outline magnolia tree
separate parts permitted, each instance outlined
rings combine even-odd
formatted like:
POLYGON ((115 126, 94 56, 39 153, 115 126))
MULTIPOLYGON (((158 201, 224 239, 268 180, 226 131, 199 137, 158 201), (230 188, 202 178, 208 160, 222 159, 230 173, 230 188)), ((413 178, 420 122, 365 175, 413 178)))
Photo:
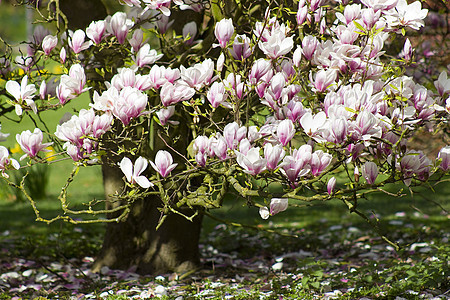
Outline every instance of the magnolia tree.
POLYGON ((428 12, 419 1, 408 4, 405 0, 317 1, 257 1, 121 0, 124 9, 101 20, 93 20, 87 27, 69 30, 70 19, 55 0, 50 2, 47 10, 37 7, 40 21, 51 23, 54 33, 40 28, 27 45, 27 52, 12 59, 13 49, 8 48, 2 60, 1 74, 6 83, 1 93, 1 113, 13 111, 20 118, 31 118, 36 126, 17 135, 17 141, 25 153, 20 162, 12 158, 7 148, 0 146, 0 168, 4 180, 24 192, 35 212, 38 221, 51 222, 61 219, 73 223, 108 222, 102 249, 93 268, 128 268, 135 265, 140 273, 182 272, 195 268, 199 262, 198 241, 202 218, 210 209, 219 208, 228 194, 236 194, 249 206, 258 207, 261 219, 267 219, 296 203, 339 199, 353 212, 372 222, 358 207, 359 200, 376 191, 401 196, 404 187, 431 186, 442 180, 450 168, 450 146, 444 146, 435 158, 409 147, 408 142, 420 129, 435 131, 448 127, 450 108, 450 80, 444 70, 431 84, 419 83, 404 75, 404 69, 413 62, 413 49, 408 38, 400 54, 392 52, 390 45, 421 28, 428 12), (24 182, 14 183, 8 179, 9 170, 56 162, 65 158, 73 160, 74 168, 60 194, 61 214, 49 220, 41 217, 36 202, 26 191, 24 182), (81 211, 70 207, 67 190, 80 169, 102 166, 106 200, 92 200, 81 211), (85 94, 90 94, 92 103, 71 116, 64 111, 65 105, 85 94), (47 110, 61 111, 61 123, 54 128, 47 127, 41 113, 47 110), (58 159, 50 160, 42 153, 51 144, 56 150, 58 159), (51 74, 46 66, 62 65, 63 74, 51 74))

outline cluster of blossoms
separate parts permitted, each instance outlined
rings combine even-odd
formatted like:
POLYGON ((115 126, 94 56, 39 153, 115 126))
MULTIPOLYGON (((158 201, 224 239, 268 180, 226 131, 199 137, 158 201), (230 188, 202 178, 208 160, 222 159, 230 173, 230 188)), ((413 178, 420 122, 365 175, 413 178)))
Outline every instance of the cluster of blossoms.
POLYGON ((78 161, 84 158, 88 158, 92 152, 96 150, 98 145, 98 141, 101 136, 111 128, 112 120, 111 114, 106 113, 98 116, 93 109, 88 110, 82 109, 78 116, 74 115, 67 121, 61 125, 57 125, 57 128, 55 134, 60 140, 65 141, 64 147, 69 155, 74 161, 78 161))
POLYGON ((313 151, 311 145, 307 144, 302 146, 298 149, 292 149, 290 155, 286 155, 286 151, 283 149, 293 137, 295 133, 294 123, 291 120, 287 119, 274 124, 267 124, 263 126, 258 130, 256 126, 252 126, 247 129, 245 126, 239 127, 236 122, 226 125, 222 134, 218 133, 208 138, 207 136, 198 136, 195 140, 193 146, 197 163, 202 166, 206 166, 207 157, 211 158, 216 157, 220 160, 225 160, 231 157, 235 157, 238 164, 245 173, 255 176, 266 170, 272 172, 280 169, 294 187, 299 179, 308 175, 319 176, 331 162, 333 156, 321 150, 313 151), (266 141, 262 150, 254 145, 261 140, 266 141), (263 157, 259 154, 263 151, 263 157))
POLYGON ((149 161, 142 157, 137 158, 134 164, 132 162, 128 157, 124 157, 118 164, 120 168, 124 174, 128 182, 132 184, 137 184, 143 188, 148 188, 154 186, 144 175, 140 175, 146 170, 149 162, 154 170, 158 172, 163 178, 168 176, 171 172, 179 164, 173 163, 173 159, 170 153, 164 150, 159 150, 155 157, 155 161, 149 161))
MULTIPOLYGON (((54 92, 61 106, 88 90, 88 66, 81 62, 85 52, 108 41, 125 48, 130 54, 126 63, 120 66, 102 91, 94 91, 90 110, 84 109, 57 127, 55 135, 62 141, 69 156, 75 161, 91 159, 102 144, 102 136, 116 125, 120 129, 130 130, 144 118, 155 118, 168 133, 181 123, 170 118, 186 112, 193 124, 180 125, 196 127, 192 144, 194 158, 198 168, 211 171, 215 165, 238 166, 237 170, 251 176, 271 176, 290 189, 297 188, 308 180, 328 180, 320 189, 326 196, 337 194, 336 180, 328 171, 350 165, 358 182, 360 169, 367 186, 377 184, 378 174, 396 172, 396 179, 410 185, 413 179, 425 182, 437 168, 446 173, 450 168, 450 146, 442 148, 435 164, 423 152, 406 149, 406 142, 419 127, 432 128, 437 123, 447 119, 450 112, 450 80, 444 71, 435 82, 436 93, 417 83, 410 77, 387 72, 383 48, 389 41, 389 37, 407 27, 416 30, 423 26, 427 12, 418 1, 408 5, 406 0, 361 0, 359 4, 346 5, 335 21, 327 26, 327 8, 323 0, 299 1, 296 16, 297 25, 318 29, 318 35, 310 31, 297 38, 294 30, 271 15, 270 9, 265 12, 265 20, 254 23, 253 30, 238 34, 232 20, 225 18, 217 22, 214 33, 218 43, 213 45, 221 53, 216 62, 209 58, 176 68, 155 64, 164 57, 144 41, 144 30, 132 28, 146 18, 158 16, 156 27, 162 36, 172 24, 169 17, 172 5, 198 12, 205 8, 200 2, 160 0, 122 0, 123 4, 132 7, 129 14, 119 12, 102 20, 92 22, 85 30, 79 29, 59 38, 48 33, 39 39, 40 48, 45 56, 55 56, 64 64, 68 64, 67 51, 72 51, 77 60, 61 78, 54 92), (228 115, 215 123, 215 112, 228 115), (228 67, 236 64, 246 66, 242 68, 228 67), (202 126, 209 120, 212 126, 202 126)), ((154 162, 140 156, 134 162, 125 155, 118 165, 130 184, 146 188, 155 187, 144 174, 149 163, 161 177, 166 178, 177 166, 169 152, 162 150, 156 153, 154 162)), ((38 107, 33 101, 37 89, 24 76, 21 83, 8 81, 5 88, 12 97, 18 116, 26 106, 38 113, 38 107)), ((42 132, 23 132, 18 140, 27 155, 32 158, 49 144, 42 143, 42 132)), ((260 214, 264 218, 287 209, 287 198, 273 198, 269 208, 261 207, 260 214)), ((195 22, 190 22, 183 27, 184 44, 191 47, 198 32, 195 22)), ((400 56, 407 61, 412 60, 412 45, 407 38, 400 56)), ((1 170, 18 165, 2 150, 1 170)), ((43 80, 39 92, 41 100, 47 98, 47 85, 43 80)), ((23 58, 28 69, 32 66, 23 58)))

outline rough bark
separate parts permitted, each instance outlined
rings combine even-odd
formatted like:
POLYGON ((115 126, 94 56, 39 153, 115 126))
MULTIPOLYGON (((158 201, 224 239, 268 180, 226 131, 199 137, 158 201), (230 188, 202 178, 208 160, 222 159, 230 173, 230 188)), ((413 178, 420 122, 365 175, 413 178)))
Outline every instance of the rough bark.
MULTIPOLYGON (((159 229, 155 230, 161 215, 158 209, 161 205, 159 200, 155 197, 143 199, 134 203, 126 221, 118 223, 109 223, 107 227, 103 245, 92 270, 98 271, 104 266, 114 269, 128 269, 136 266, 136 272, 142 274, 164 274, 170 272, 182 273, 196 269, 200 265, 198 244, 202 220, 201 216, 197 217, 191 222, 176 214, 169 215, 159 229)), ((106 194, 111 194, 122 187, 121 174, 115 169, 105 166, 103 170, 104 185, 106 194)), ((185 209, 184 214, 193 214, 185 209)))

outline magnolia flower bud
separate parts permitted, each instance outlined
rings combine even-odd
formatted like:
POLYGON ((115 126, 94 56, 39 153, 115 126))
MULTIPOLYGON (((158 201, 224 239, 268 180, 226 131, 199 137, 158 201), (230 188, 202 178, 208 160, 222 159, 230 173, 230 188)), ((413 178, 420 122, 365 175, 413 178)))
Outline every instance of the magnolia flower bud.
POLYGON ((378 175, 378 168, 376 164, 373 162, 369 161, 365 163, 362 168, 362 172, 363 176, 368 184, 373 185, 378 175))
POLYGON ((336 185, 336 179, 337 178, 334 177, 330 178, 327 184, 327 191, 329 195, 332 195, 335 189, 336 185))
POLYGON ((286 198, 272 198, 270 204, 270 215, 272 215, 272 216, 278 213, 286 210, 288 206, 288 199, 286 198))
POLYGON ((219 45, 221 48, 225 48, 227 43, 228 43, 232 36, 234 32, 234 27, 231 19, 223 19, 216 24, 214 33, 219 42, 219 45))
POLYGON ((168 176, 171 171, 178 165, 177 163, 173 163, 173 159, 170 153, 164 150, 159 150, 156 155, 155 158, 155 162, 150 161, 151 166, 163 177, 164 177, 168 176))
POLYGON ((448 171, 450 168, 450 146, 445 146, 440 150, 437 158, 442 160, 439 166, 443 171, 448 171))
POLYGON ((294 125, 292 121, 288 119, 285 119, 278 124, 277 131, 277 137, 280 143, 284 146, 286 146, 294 136, 296 131, 294 125))
POLYGON ((63 65, 65 63, 66 57, 66 51, 64 47, 62 47, 60 53, 60 61, 63 65))
POLYGON ((48 35, 43 39, 42 43, 42 47, 44 51, 45 55, 49 55, 52 50, 56 47, 58 40, 58 39, 56 36, 48 35))

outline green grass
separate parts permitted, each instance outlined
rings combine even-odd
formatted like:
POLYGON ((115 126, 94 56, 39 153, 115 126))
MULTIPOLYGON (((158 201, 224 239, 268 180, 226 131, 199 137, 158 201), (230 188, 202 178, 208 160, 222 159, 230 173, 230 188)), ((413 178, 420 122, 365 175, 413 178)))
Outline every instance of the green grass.
POLYGON ((0 35, 6 42, 14 44, 26 40, 26 15, 24 7, 13 6, 3 2, 0 11, 0 35))

